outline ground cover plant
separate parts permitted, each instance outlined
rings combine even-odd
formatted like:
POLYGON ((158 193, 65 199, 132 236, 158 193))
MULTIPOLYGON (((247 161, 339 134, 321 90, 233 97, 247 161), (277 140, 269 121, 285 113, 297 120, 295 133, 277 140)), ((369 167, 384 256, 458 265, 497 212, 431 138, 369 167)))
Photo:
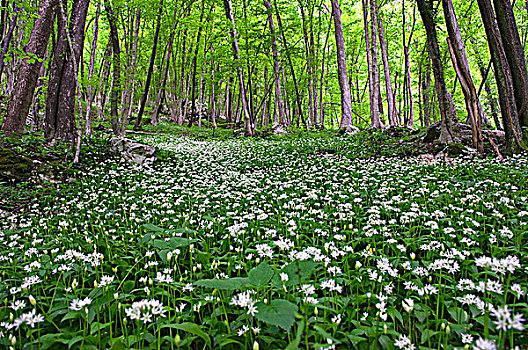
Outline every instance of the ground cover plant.
MULTIPOLYGON (((132 167, 111 158, 90 164, 74 183, 55 185, 48 195, 35 196, 24 211, 14 213, 5 208, 0 212, 0 347, 18 349, 168 349, 187 348, 259 349, 335 348, 384 349, 525 348, 528 341, 523 325, 528 314, 526 295, 528 205, 526 155, 518 155, 504 160, 470 158, 374 157, 362 138, 216 139, 165 135, 134 135, 138 140, 155 145, 163 152, 163 161, 147 168, 132 167)), ((84 159, 102 159, 99 154, 83 151, 84 159)))

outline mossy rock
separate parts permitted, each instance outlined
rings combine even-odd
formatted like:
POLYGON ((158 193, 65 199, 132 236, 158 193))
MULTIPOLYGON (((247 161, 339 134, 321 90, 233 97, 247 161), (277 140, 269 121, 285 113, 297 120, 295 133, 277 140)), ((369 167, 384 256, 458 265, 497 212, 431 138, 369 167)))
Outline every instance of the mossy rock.
POLYGON ((33 166, 31 159, 18 155, 10 149, 4 148, 0 148, 0 179, 10 181, 8 180, 22 181, 26 180, 31 176, 32 164, 33 166))
POLYGON ((446 148, 446 151, 449 156, 453 157, 458 156, 463 153, 463 151, 465 147, 463 144, 459 143, 449 143, 446 148))

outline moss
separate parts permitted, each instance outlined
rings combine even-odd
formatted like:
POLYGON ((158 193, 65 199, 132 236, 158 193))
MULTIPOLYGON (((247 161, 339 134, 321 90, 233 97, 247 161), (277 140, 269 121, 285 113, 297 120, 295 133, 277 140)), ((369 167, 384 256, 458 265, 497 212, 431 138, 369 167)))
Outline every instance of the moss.
POLYGON ((32 168, 32 163, 31 159, 18 155, 10 149, 4 148, 0 148, 0 178, 4 180, 12 180, 21 181, 26 180, 30 177, 32 168))
POLYGON ((452 157, 460 155, 465 147, 463 144, 459 143, 449 143, 446 150, 449 156, 453 156, 452 157))

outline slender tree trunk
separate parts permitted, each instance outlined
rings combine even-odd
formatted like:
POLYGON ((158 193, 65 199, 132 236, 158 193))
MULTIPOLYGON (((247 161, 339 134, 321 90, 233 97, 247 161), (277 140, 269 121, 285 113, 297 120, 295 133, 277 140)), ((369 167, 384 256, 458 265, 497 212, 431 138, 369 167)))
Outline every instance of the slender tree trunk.
POLYGON ((96 52, 98 35, 99 23, 100 3, 99 3, 96 10, 94 26, 94 32, 93 36, 91 49, 89 70, 88 75, 87 98, 87 104, 85 126, 85 134, 90 136, 91 132, 91 111, 93 99, 93 91, 92 82, 94 71, 94 67, 96 52))
POLYGON ((377 35, 376 0, 370 0, 371 29, 372 33, 371 38, 371 43, 370 47, 371 51, 371 59, 372 89, 370 105, 371 107, 371 126, 377 129, 382 129, 382 124, 380 118, 380 108, 379 108, 381 96, 380 95, 380 83, 378 59, 377 44, 377 35))
POLYGON ((115 135, 122 136, 125 134, 125 130, 126 120, 120 120, 119 115, 118 103, 119 103, 121 93, 120 60, 120 47, 115 15, 109 0, 105 0, 105 6, 110 26, 110 38, 112 43, 113 59, 112 63, 113 67, 113 79, 112 90, 110 99, 111 107, 111 114, 112 128, 115 135))
POLYGON ((161 18, 163 11, 163 0, 160 0, 160 3, 158 11, 156 29, 153 41, 153 45, 148 72, 147 71, 147 75, 143 97, 142 96, 140 107, 134 129, 139 130, 142 124, 141 121, 144 112, 145 106, 147 99, 152 77, 156 55, 158 38, 161 24, 161 18))
MULTIPOLYGON (((200 42, 202 33, 202 27, 203 19, 205 11, 205 1, 202 1, 202 6, 199 23, 199 26, 196 37, 196 43, 195 50, 191 67, 192 72, 191 105, 191 115, 189 119, 188 127, 191 127, 197 114, 196 107, 196 100, 195 96, 196 90, 196 82, 197 60, 198 54, 200 46, 200 42)), ((204 47, 204 54, 206 51, 204 47)))
POLYGON ((106 97, 106 89, 108 82, 110 71, 111 62, 110 57, 112 53, 112 42, 110 38, 106 47, 104 55, 103 60, 100 76, 100 79, 97 91, 96 103, 97 109, 97 116, 99 121, 102 121, 104 118, 104 108, 106 97))
POLYGON ((385 83, 387 98, 388 115, 389 125, 394 126, 397 124, 397 120, 394 95, 392 85, 390 73, 390 68, 388 58, 387 48, 384 29, 381 16, 379 16, 379 11, 376 5, 376 15, 378 19, 378 32, 380 44, 380 48, 383 62, 385 83))
POLYGON ((341 107, 342 115, 340 127, 343 128, 352 125, 351 98, 350 87, 348 83, 346 60, 346 56, 344 42, 343 30, 341 18, 341 11, 338 0, 332 0, 332 10, 334 21, 335 33, 337 56, 338 74, 341 97, 341 107))
POLYGON ((454 67, 462 87, 465 98, 466 106, 472 129, 473 145, 481 155, 484 151, 484 147, 482 138, 481 121, 485 119, 483 111, 478 98, 476 89, 470 71, 466 55, 465 48, 458 25, 451 0, 442 0, 442 4, 444 12, 444 16, 449 37, 448 44, 454 67))
POLYGON ((308 82, 308 120, 310 125, 316 125, 316 118, 314 109, 313 88, 312 63, 311 51, 310 46, 307 29, 306 18, 305 14, 304 7, 300 0, 298 2, 301 13, 302 24, 304 44, 306 61, 306 65, 308 82))
POLYGON ((476 59, 482 79, 482 82, 487 95, 487 103, 491 111, 491 114, 494 121, 495 125, 498 130, 503 130, 501 123, 498 116, 500 112, 497 107, 497 102, 495 97, 491 90, 489 83, 487 81, 488 75, 488 71, 484 65, 479 52, 475 43, 472 41, 476 56, 475 55, 476 59))
POLYGON ((456 117, 454 105, 452 97, 447 90, 444 78, 444 72, 437 38, 436 25, 433 16, 433 10, 432 3, 427 0, 417 0, 418 8, 426 30, 428 51, 432 64, 432 68, 435 80, 435 88, 439 104, 442 124, 441 129, 440 141, 446 143, 452 142, 451 127, 452 120, 456 117))
MULTIPOLYGON (((290 70, 291 75, 293 80, 296 94, 296 100, 299 116, 302 121, 303 125, 307 126, 304 116, 302 108, 301 95, 300 97, 299 87, 297 79, 289 50, 288 45, 285 34, 278 8, 275 0, 274 4, 277 20, 282 39, 284 49, 285 49, 287 59, 289 64, 290 70)), ((282 123, 285 125, 288 125, 288 116, 286 116, 286 119, 283 123, 279 119, 279 123, 282 123)), ((288 103, 287 98, 284 98, 284 104, 288 103)), ((285 106, 285 116, 288 109, 285 106)), ((284 89, 284 94, 287 94, 286 89, 284 89)), ((284 76, 284 66, 282 70, 284 76)))
POLYGON ((121 116, 122 120, 128 123, 129 119, 132 115, 134 93, 136 84, 136 80, 135 78, 137 66, 137 52, 139 36, 139 32, 141 15, 141 10, 137 8, 135 16, 134 39, 132 46, 131 54, 130 65, 126 71, 126 79, 124 92, 123 97, 123 105, 121 111, 121 116))
POLYGON ((23 131, 30 108, 40 70, 43 65, 43 61, 46 53, 50 34, 53 28, 53 24, 58 4, 58 0, 42 0, 39 5, 38 16, 35 21, 29 41, 26 47, 26 56, 23 60, 18 75, 16 87, 9 101, 3 127, 3 131, 18 132, 23 131))
POLYGON ((4 61, 9 49, 10 44, 12 40, 14 31, 18 20, 18 16, 22 9, 19 5, 19 1, 18 0, 13 3, 13 7, 14 7, 12 16, 7 32, 6 36, 4 38, 2 50, 0 53, 0 82, 2 77, 5 65, 4 61))
MULTIPOLYGON (((268 12, 268 21, 270 28, 272 39, 272 48, 274 64, 274 70, 273 72, 274 76, 275 98, 275 102, 277 107, 278 117, 278 123, 284 123, 286 116, 285 117, 284 103, 283 103, 280 79, 280 63, 278 55, 277 41, 275 27, 273 21, 272 11, 271 6, 271 2, 268 0, 264 0, 264 5, 268 12)), ((278 124, 277 123, 276 116, 274 118, 274 125, 278 124)))
MULTIPOLYGON (((247 95, 243 75, 243 71, 241 66, 237 66, 240 90, 240 95, 244 117, 246 131, 250 136, 254 135, 255 130, 249 110, 248 106, 247 95)), ((226 16, 231 26, 230 31, 231 35, 233 52, 235 61, 239 63, 240 59, 239 48, 235 23, 233 15, 231 0, 224 0, 224 5, 226 16)))

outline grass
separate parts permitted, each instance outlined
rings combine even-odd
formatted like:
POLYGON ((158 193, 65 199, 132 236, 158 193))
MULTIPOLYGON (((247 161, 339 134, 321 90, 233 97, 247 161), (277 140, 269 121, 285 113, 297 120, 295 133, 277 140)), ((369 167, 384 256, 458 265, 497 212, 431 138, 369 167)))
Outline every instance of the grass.
POLYGON ((528 199, 526 155, 509 158, 502 164, 493 159, 433 159, 405 156, 417 153, 412 142, 395 143, 384 136, 363 133, 347 138, 322 133, 308 138, 298 134, 280 138, 240 138, 193 129, 186 135, 170 126, 162 135, 132 135, 136 139, 160 148, 164 159, 152 168, 137 168, 104 157, 104 143, 93 138, 83 150, 82 174, 72 183, 55 185, 22 193, 24 212, 12 212, 8 206, 0 210, 0 345, 17 349, 136 349, 221 348, 225 349, 278 348, 439 349, 472 348, 511 348, 528 344, 528 338, 523 332, 526 315, 528 199))

